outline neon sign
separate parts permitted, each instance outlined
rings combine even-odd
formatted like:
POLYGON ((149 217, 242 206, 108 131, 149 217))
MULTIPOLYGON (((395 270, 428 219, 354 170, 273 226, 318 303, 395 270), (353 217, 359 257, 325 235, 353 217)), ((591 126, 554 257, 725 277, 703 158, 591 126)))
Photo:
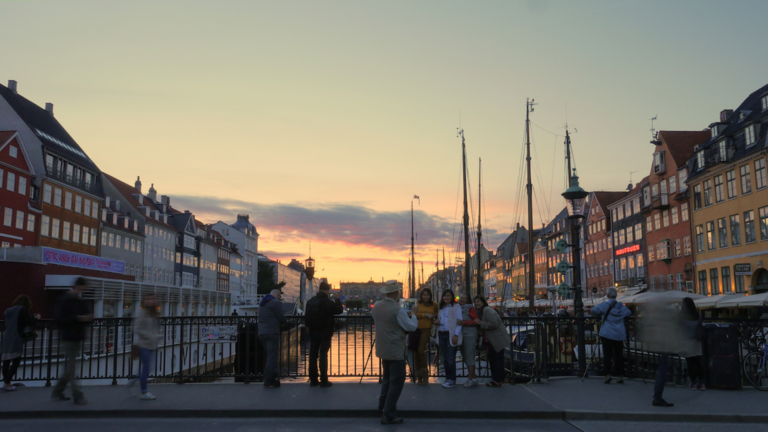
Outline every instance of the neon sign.
POLYGON ((636 244, 637 245, 630 246, 616 251, 615 255, 618 256, 637 251, 641 250, 640 249, 640 245, 636 244))

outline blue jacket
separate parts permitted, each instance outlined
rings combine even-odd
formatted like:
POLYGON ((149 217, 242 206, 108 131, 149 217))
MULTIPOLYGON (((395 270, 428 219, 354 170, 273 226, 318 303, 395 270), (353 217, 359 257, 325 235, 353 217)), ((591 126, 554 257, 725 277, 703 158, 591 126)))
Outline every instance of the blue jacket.
POLYGON ((282 302, 271 295, 266 295, 260 303, 258 314, 258 335, 271 334, 279 334, 281 324, 286 323, 287 319, 284 314, 282 302))
MULTIPOLYGON (((632 312, 622 303, 618 302, 611 310, 608 316, 604 321, 598 334, 602 337, 617 341, 622 341, 626 340, 626 332, 624 323, 624 319, 632 315, 632 312)), ((617 300, 611 299, 592 308, 591 313, 593 317, 604 317, 610 306, 610 305, 617 300)))

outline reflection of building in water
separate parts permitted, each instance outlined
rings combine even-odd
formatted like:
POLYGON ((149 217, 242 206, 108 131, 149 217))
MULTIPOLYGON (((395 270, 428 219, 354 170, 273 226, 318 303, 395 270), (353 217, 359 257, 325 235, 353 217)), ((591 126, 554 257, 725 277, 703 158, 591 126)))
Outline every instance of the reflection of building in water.
MULTIPOLYGON (((341 282, 338 295, 345 297, 345 300, 364 300, 370 303, 372 303, 384 297, 380 290, 384 286, 384 282, 375 282, 371 280, 367 282, 341 282)), ((402 291, 403 286, 402 282, 397 282, 402 291)))

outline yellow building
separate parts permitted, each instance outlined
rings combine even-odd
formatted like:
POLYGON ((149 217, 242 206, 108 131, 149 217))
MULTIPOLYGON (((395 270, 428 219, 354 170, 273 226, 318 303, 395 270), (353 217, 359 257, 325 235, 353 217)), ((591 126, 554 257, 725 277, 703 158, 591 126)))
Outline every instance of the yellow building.
POLYGON ((768 132, 768 84, 752 94, 735 110, 723 110, 719 121, 710 125, 711 138, 697 147, 688 163, 691 174, 687 181, 692 211, 692 230, 695 272, 697 292, 704 295, 714 295, 732 292, 746 292, 750 294, 768 291, 768 200, 768 186, 766 136, 768 132))

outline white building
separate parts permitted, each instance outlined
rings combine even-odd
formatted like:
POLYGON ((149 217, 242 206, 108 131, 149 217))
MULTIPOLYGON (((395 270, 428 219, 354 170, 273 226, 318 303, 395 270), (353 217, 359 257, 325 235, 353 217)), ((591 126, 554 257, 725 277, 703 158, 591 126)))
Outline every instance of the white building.
POLYGON ((234 224, 229 225, 221 221, 214 223, 212 227, 221 234, 230 242, 237 245, 238 251, 242 256, 242 272, 239 291, 231 287, 230 291, 233 297, 233 305, 256 305, 258 268, 258 233, 254 225, 249 222, 249 215, 245 214, 237 215, 237 220, 234 224))

